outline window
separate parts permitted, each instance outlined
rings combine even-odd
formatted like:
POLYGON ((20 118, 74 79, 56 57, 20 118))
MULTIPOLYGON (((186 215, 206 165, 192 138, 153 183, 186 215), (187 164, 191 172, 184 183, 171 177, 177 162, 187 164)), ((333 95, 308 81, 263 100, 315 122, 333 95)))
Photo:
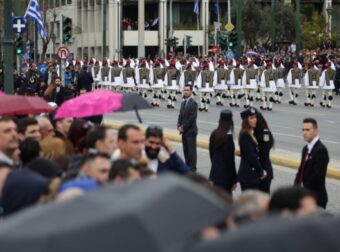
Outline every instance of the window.
POLYGON ((66 0, 61 0, 61 4, 62 6, 66 5, 66 0))
POLYGON ((54 7, 54 0, 49 0, 49 6, 48 4, 49 8, 53 9, 54 7))
POLYGON ((67 0, 67 4, 72 4, 72 0, 67 0))
POLYGON ((55 0, 55 7, 59 7, 60 5, 60 0, 55 0))

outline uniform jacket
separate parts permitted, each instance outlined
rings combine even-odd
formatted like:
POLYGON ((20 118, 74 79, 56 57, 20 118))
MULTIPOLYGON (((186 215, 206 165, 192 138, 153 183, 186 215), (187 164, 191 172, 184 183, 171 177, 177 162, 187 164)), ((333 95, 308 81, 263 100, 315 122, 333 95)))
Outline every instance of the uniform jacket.
MULTIPOLYGON (((315 144, 313 148, 308 156, 304 169, 303 183, 303 187, 307 188, 316 194, 318 205, 324 207, 326 206, 328 199, 325 183, 325 179, 329 160, 328 150, 319 139, 315 144)), ((299 184, 298 183, 301 173, 301 165, 303 160, 301 158, 301 161, 299 169, 295 179, 295 184, 299 184)), ((302 154, 302 158, 305 152, 308 151, 307 144, 303 149, 302 154)))
POLYGON ((260 162, 263 168, 267 173, 267 178, 265 179, 272 179, 273 177, 273 171, 272 164, 270 158, 270 150, 272 149, 273 145, 273 138, 272 133, 267 129, 265 129, 261 132, 256 132, 255 130, 255 135, 258 142, 260 162))

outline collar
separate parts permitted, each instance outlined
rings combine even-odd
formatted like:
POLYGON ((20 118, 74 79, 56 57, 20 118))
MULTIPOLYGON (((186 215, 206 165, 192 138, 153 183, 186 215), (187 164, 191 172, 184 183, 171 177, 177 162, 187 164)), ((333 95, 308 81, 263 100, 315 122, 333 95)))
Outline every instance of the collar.
POLYGON ((307 146, 308 150, 309 155, 310 154, 316 143, 320 138, 319 135, 317 136, 309 143, 308 144, 307 146))
POLYGON ((0 151, 0 160, 1 160, 11 165, 12 165, 14 164, 12 159, 9 157, 4 153, 0 151))

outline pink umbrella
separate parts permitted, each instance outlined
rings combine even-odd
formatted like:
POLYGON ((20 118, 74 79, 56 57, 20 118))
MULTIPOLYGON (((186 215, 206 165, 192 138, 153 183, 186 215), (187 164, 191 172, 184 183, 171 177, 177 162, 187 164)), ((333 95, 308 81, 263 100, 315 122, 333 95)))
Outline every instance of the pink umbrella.
POLYGON ((55 116, 55 119, 59 119, 69 117, 81 118, 96 115, 100 115, 112 112, 121 108, 122 104, 123 95, 118 93, 114 93, 110 91, 104 90, 96 90, 66 101, 59 107, 55 116))
POLYGON ((2 96, 6 94, 0 91, 0 96, 2 96))

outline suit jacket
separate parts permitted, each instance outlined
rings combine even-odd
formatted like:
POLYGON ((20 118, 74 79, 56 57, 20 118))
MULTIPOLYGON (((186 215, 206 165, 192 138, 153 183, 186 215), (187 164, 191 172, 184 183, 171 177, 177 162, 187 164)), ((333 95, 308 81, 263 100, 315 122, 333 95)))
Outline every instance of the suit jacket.
POLYGON ((159 160, 158 165, 157 173, 168 172, 170 172, 169 171, 178 173, 183 174, 187 173, 190 169, 178 155, 175 151, 174 153, 170 154, 169 158, 164 162, 163 162, 159 160))
POLYGON ((211 167, 210 174, 209 178, 214 184, 223 188, 231 192, 232 187, 237 181, 235 162, 235 147, 232 134, 225 134, 223 142, 224 143, 217 147, 212 145, 210 140, 209 147, 209 151, 211 163, 211 167))
POLYGON ((79 74, 77 81, 77 87, 78 91, 82 89, 86 89, 86 91, 91 91, 92 89, 92 84, 94 81, 92 76, 91 73, 83 71, 79 74))
MULTIPOLYGON (((303 187, 308 189, 315 193, 317 199, 318 205, 325 208, 328 201, 328 197, 325 184, 325 180, 326 176, 327 168, 329 161, 329 157, 327 148, 323 144, 319 139, 315 144, 313 148, 308 156, 304 169, 304 173, 302 183, 303 183, 303 187)), ((303 161, 302 158, 299 169, 295 179, 295 183, 297 186, 301 174, 303 161)), ((303 149, 302 154, 303 159, 304 153, 308 150, 306 145, 303 149)))
POLYGON ((241 158, 240 166, 238 172, 238 182, 246 184, 260 184, 260 178, 263 173, 263 168, 260 162, 259 151, 258 145, 252 138, 247 131, 243 130, 240 134, 239 141, 240 148, 241 158))
POLYGON ((192 99, 191 97, 186 105, 186 101, 183 101, 181 105, 180 111, 177 124, 178 127, 182 126, 183 128, 183 134, 196 134, 196 136, 198 132, 197 125, 196 120, 197 122, 197 113, 198 107, 197 103, 192 99))
POLYGON ((63 103, 65 99, 65 95, 66 91, 64 86, 60 86, 60 89, 58 93, 56 91, 56 87, 54 87, 53 91, 52 89, 51 100, 54 102, 59 106, 63 103))

